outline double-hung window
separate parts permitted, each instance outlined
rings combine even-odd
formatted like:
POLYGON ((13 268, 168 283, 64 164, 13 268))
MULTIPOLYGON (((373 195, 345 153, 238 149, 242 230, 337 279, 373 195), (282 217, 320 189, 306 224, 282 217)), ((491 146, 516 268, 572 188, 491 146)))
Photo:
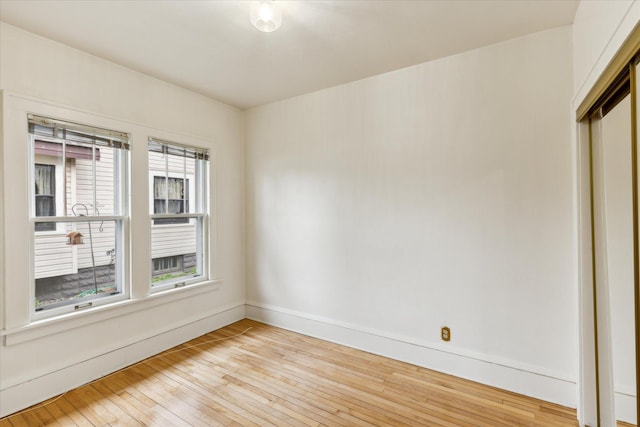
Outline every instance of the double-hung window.
POLYGON ((127 253, 126 234, 128 207, 128 162, 129 135, 125 133, 33 115, 29 115, 29 127, 32 165, 31 172, 32 205, 31 209, 33 277, 33 308, 36 319, 103 304, 126 297, 128 293, 125 283, 125 262, 127 253))
POLYGON ((151 255, 152 291, 161 290, 201 282, 208 277, 208 269, 206 251, 207 246, 208 186, 209 155, 207 150, 150 137, 148 143, 151 231, 151 255))

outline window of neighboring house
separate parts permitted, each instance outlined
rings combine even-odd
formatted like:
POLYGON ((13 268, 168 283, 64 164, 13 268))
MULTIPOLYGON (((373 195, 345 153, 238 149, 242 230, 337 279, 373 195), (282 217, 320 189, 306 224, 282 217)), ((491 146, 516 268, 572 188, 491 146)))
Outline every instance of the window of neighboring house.
MULTIPOLYGON (((189 180, 184 178, 179 178, 160 176, 154 176, 154 214, 181 213, 189 212, 189 180)), ((189 218, 163 218, 154 220, 154 225, 165 224, 180 224, 189 222, 189 218)))
POLYGON ((152 287, 153 291, 205 281, 208 276, 208 268, 206 252, 208 239, 206 230, 208 222, 208 150, 150 138, 149 143, 149 173, 151 228, 151 251, 152 287))
POLYGON ((168 257, 165 257, 153 259, 153 273, 154 275, 170 273, 174 272, 181 271, 183 267, 183 256, 172 256, 168 257))
MULTIPOLYGON (((56 194, 55 171, 55 165, 39 164, 35 163, 35 175, 34 179, 35 189, 35 217, 43 216, 47 217, 56 215, 56 194)), ((56 227, 55 223, 39 222, 35 222, 35 231, 54 231, 56 227)))
POLYGON ((126 297, 128 293, 125 283, 124 264, 127 251, 125 224, 128 218, 128 134, 29 114, 29 125, 32 159, 32 177, 33 271, 33 306, 36 319, 106 304, 126 297), (46 229, 57 233, 40 233, 46 229))

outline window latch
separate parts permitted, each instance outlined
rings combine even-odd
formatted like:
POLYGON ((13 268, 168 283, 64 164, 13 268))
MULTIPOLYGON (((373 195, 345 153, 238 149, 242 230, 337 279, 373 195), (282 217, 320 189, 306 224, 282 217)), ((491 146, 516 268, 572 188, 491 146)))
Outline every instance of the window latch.
POLYGON ((87 303, 75 305, 74 310, 79 310, 92 307, 92 302, 87 302, 87 303))

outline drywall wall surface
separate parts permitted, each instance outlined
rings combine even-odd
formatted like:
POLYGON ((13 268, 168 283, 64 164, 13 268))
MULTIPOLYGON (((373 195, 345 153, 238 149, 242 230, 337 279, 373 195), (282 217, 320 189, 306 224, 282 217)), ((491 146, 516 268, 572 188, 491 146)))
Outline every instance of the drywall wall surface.
POLYGON ((640 20, 640 3, 636 0, 582 0, 579 5, 574 19, 573 30, 573 63, 574 103, 576 108, 585 97, 598 78, 624 41, 640 20))
POLYGON ((4 106, 2 165, 5 196, 2 201, 4 223, 3 240, 6 268, 2 273, 2 336, 0 348, 0 416, 14 411, 198 335, 244 317, 244 115, 242 111, 0 22, 0 88, 3 92, 4 106), (74 315, 51 322, 30 323, 25 290, 32 286, 27 279, 31 257, 25 249, 29 240, 28 181, 26 111, 97 125, 113 123, 131 134, 131 283, 133 299, 118 308, 74 315), (211 247, 208 253, 212 264, 211 282, 205 286, 147 297, 150 274, 149 190, 146 154, 149 135, 179 142, 192 141, 211 150, 211 247))
POLYGON ((247 304, 252 316, 268 321, 273 314, 274 323, 521 392, 575 406, 576 348, 576 292, 572 267, 572 226, 571 121, 568 107, 571 99, 571 27, 563 27, 246 111, 247 258, 247 304), (440 340, 440 328, 449 325, 453 339, 447 344, 440 340), (440 363, 421 356, 423 349, 435 350, 440 363), (544 378, 552 383, 533 388, 534 378, 544 378), (466 369, 476 361, 482 362, 474 373, 466 369), (385 342, 376 349, 373 340, 380 338, 385 342), (525 371, 530 379, 514 379, 525 371))

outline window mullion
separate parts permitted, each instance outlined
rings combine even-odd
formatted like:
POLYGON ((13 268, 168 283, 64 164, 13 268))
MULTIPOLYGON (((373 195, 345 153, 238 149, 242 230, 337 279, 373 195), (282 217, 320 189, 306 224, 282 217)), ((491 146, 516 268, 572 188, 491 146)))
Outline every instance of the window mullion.
POLYGON ((194 192, 196 199, 195 211, 199 213, 204 212, 203 205, 204 196, 203 191, 203 184, 202 186, 203 178, 203 161, 198 159, 194 160, 194 168, 195 182, 196 188, 195 186, 194 192))
POLYGON ((66 157, 66 142, 64 139, 62 142, 62 162, 63 174, 62 172, 63 180, 62 193, 63 193, 62 197, 63 201, 63 210, 62 215, 66 217, 67 211, 67 190, 66 157))
POLYGON ((182 213, 186 213, 188 212, 187 201, 188 197, 187 174, 187 164, 186 149, 184 150, 183 163, 183 171, 182 194, 182 213))
POLYGON ((168 174, 169 168, 169 156, 167 146, 163 147, 165 154, 165 195, 164 193, 165 199, 164 212, 162 213, 169 213, 169 172, 168 174))
POLYGON ((93 186, 92 191, 93 214, 95 217, 97 210, 97 184, 96 161, 96 151, 95 144, 92 144, 92 172, 93 186))

